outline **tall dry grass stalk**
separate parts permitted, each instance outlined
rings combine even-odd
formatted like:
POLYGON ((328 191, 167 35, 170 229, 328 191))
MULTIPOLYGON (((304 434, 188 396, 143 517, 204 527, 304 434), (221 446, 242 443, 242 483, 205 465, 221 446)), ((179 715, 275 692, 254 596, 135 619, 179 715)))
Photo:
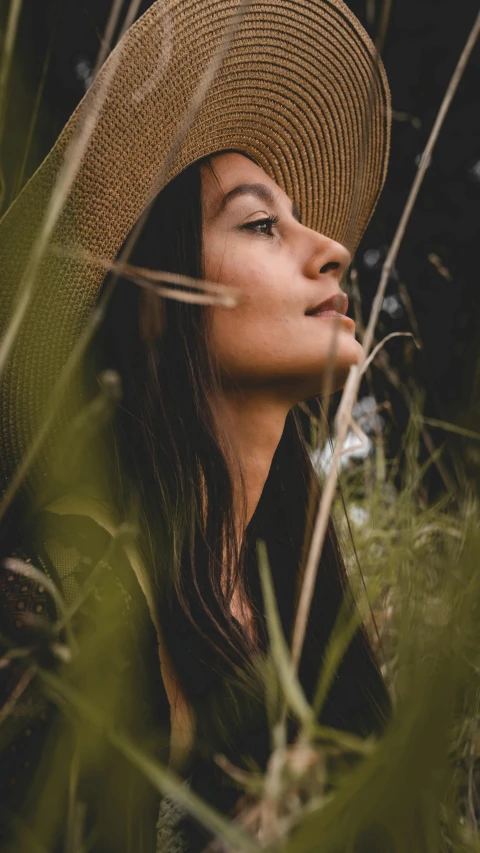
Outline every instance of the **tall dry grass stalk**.
POLYGON ((383 266, 381 277, 374 299, 369 319, 362 342, 363 354, 358 364, 351 369, 336 417, 334 454, 331 469, 326 481, 313 532, 299 601, 292 642, 292 657, 296 667, 300 659, 313 593, 316 575, 338 479, 338 467, 343 447, 352 419, 352 413, 373 340, 375 329, 389 279, 414 206, 442 126, 480 31, 480 12, 472 28, 448 86, 421 160, 403 212, 392 243, 383 266))
MULTIPOLYGON (((0 148, 3 140, 5 125, 7 101, 9 90, 9 81, 17 34, 23 0, 11 0, 9 10, 6 27, 1 47, 0 78, 0 148)), ((3 175, 3 171, 0 170, 0 210, 2 209, 5 196, 5 181, 3 175)))
POLYGON ((92 73, 92 80, 94 80, 99 70, 104 63, 110 52, 115 31, 118 25, 123 5, 125 0, 112 0, 112 4, 106 25, 104 35, 102 39, 95 64, 92 73))
POLYGON ((131 25, 132 25, 136 18, 141 4, 141 0, 131 0, 119 35, 120 40, 131 25))

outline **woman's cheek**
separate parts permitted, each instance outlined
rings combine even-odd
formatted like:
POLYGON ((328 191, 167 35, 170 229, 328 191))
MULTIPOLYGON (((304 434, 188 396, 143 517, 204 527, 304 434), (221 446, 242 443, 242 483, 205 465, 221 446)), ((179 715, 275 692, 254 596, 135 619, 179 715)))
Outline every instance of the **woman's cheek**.
POLYGON ((221 372, 237 378, 246 377, 251 371, 255 372, 258 361, 262 360, 262 353, 265 349, 266 339, 264 324, 259 317, 250 316, 246 305, 242 302, 242 306, 232 309, 214 308, 209 337, 209 349, 221 372))

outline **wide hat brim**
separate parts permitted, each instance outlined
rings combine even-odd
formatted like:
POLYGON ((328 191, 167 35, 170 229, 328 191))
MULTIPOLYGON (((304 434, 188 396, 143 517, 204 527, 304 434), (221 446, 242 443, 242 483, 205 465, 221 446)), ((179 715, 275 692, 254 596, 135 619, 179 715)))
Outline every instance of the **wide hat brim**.
MULTIPOLYGON (((51 394, 97 300, 105 274, 105 262, 114 261, 126 237, 152 197, 188 164, 213 152, 229 149, 241 150, 254 159, 297 204, 303 223, 355 250, 376 205, 386 175, 390 132, 390 98, 384 68, 369 38, 351 11, 339 0, 252 0, 239 18, 240 0, 159 0, 130 28, 109 58, 50 153, 0 223, 0 316, 5 325, 12 314, 32 246, 44 226, 48 202, 60 176, 75 162, 68 152, 80 152, 72 185, 35 276, 27 309, 1 381, 2 407, 2 436, 0 442, 1 487, 3 491, 49 413, 51 394), (199 87, 208 82, 203 99, 199 99, 199 87), (88 253, 89 261, 76 257, 77 251, 88 253), (58 246, 68 251, 61 257, 58 246)), ((79 400, 73 375, 49 436, 31 469, 40 472, 50 448, 79 400)))

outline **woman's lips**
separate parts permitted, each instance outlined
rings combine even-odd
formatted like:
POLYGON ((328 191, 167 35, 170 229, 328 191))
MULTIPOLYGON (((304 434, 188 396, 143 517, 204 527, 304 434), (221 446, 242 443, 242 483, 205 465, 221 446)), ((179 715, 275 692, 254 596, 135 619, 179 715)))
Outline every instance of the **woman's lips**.
POLYGON ((355 322, 349 317, 344 314, 337 311, 333 309, 326 309, 324 310, 320 310, 307 316, 318 318, 332 318, 343 321, 353 327, 355 326, 355 322))

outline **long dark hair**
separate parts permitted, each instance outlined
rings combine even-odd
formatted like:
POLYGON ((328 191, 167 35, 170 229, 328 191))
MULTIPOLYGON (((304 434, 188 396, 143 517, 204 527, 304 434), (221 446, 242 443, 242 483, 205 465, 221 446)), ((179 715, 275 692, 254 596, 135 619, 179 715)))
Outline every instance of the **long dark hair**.
MULTIPOLYGON (((256 539, 261 537, 267 544, 282 622, 287 638, 291 633, 305 539, 320 496, 319 482, 312 468, 298 413, 291 410, 258 507, 248 527, 241 548, 236 545, 232 483, 225 453, 225 438, 218 433, 210 403, 219 382, 208 350, 209 308, 160 298, 127 281, 118 282, 99 339, 98 366, 117 368, 122 378, 123 398, 113 426, 117 479, 115 491, 121 512, 128 514, 134 503, 140 527, 140 544, 153 581, 160 623, 186 697, 205 722, 204 733, 212 719, 210 698, 218 686, 233 683, 266 648, 266 632, 256 559, 256 539), (234 589, 240 588, 254 615, 255 632, 247 632, 230 612, 234 589)), ((132 264, 202 278, 201 164, 193 163, 158 195, 131 258, 132 264)), ((322 715, 325 723, 364 733, 380 728, 389 700, 364 630, 360 628, 343 661, 322 715)), ((333 523, 329 524, 299 673, 307 694, 312 696, 323 653, 348 584, 333 523)), ((216 747, 225 749, 225 739, 210 731, 216 747)), ((236 728, 229 719, 230 737, 236 728)))

